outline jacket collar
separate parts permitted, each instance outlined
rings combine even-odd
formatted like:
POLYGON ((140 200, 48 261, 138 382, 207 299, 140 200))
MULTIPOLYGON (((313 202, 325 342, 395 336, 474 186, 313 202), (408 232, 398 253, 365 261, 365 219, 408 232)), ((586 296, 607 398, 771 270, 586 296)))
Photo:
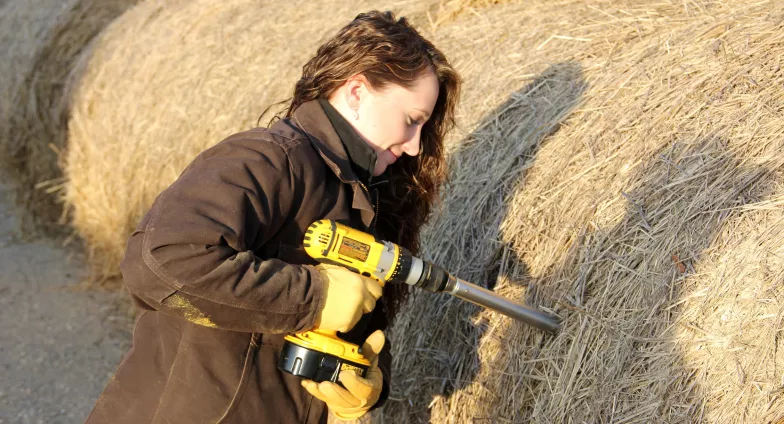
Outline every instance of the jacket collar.
POLYGON ((304 132, 314 147, 322 157, 327 165, 342 182, 351 184, 353 191, 352 208, 361 210, 361 217, 366 226, 370 226, 375 215, 375 209, 371 202, 368 190, 359 180, 352 168, 350 159, 341 140, 328 117, 317 100, 313 100, 302 104, 295 110, 291 118, 294 124, 304 132))
POLYGON ((346 151, 351 162, 352 168, 359 181, 369 185, 373 179, 372 175, 378 158, 376 151, 359 134, 350 122, 340 114, 340 112, 325 98, 319 98, 318 101, 340 139, 346 151))
POLYGON ((340 138, 326 114, 317 100, 313 100, 302 104, 294 111, 292 119, 296 125, 306 133, 311 142, 325 160, 327 164, 344 183, 360 182, 351 166, 351 161, 340 138))

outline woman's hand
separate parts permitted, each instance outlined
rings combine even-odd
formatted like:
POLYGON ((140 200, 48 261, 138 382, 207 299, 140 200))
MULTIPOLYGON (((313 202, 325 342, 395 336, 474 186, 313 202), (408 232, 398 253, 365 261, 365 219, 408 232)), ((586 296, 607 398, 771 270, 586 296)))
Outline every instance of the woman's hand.
POLYGON ((321 275, 323 286, 323 291, 325 298, 324 307, 317 318, 315 326, 317 329, 347 332, 352 329, 360 319, 363 314, 371 312, 375 307, 376 301, 383 293, 382 287, 377 280, 363 276, 338 266, 321 264, 316 267, 321 275))
POLYGON ((383 375, 378 366, 378 356, 385 343, 385 336, 381 330, 377 330, 368 337, 362 347, 362 353, 372 364, 365 378, 358 376, 356 372, 347 370, 341 371, 339 375, 339 381, 347 388, 345 389, 334 383, 327 381, 319 383, 309 380, 303 380, 301 384, 310 393, 315 397, 325 402, 336 417, 342 420, 350 420, 358 418, 365 414, 378 400, 382 390, 383 382, 383 375))

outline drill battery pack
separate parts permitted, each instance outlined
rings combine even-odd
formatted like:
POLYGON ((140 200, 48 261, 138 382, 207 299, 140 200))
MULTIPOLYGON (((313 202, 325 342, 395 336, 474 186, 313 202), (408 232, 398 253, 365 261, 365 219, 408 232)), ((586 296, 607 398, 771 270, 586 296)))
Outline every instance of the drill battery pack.
POLYGON ((346 359, 316 350, 306 348, 293 343, 284 343, 279 360, 279 368, 284 371, 303 378, 317 382, 330 381, 340 384, 338 380, 340 371, 345 370, 355 370, 359 376, 365 377, 369 366, 358 362, 354 362, 346 359))

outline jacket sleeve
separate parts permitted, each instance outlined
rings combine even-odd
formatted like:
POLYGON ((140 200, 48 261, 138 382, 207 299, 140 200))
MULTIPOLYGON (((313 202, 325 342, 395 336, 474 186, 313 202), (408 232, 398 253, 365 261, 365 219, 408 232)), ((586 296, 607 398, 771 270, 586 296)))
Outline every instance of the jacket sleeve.
POLYGON ((171 186, 161 193, 129 241, 121 267, 123 277, 132 295, 149 308, 176 315, 205 326, 245 332, 279 333, 304 331, 312 328, 317 314, 323 307, 322 285, 318 271, 311 266, 289 264, 277 259, 262 259, 255 255, 252 247, 263 246, 282 226, 287 217, 294 212, 296 195, 301 193, 299 170, 282 146, 269 141, 240 139, 221 143, 201 154, 171 186))

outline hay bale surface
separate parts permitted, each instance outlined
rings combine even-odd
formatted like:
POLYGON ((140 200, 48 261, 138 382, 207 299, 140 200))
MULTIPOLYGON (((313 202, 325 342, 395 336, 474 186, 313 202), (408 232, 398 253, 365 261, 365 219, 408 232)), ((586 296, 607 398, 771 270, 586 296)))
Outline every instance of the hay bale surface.
POLYGON ((784 9, 774 2, 639 2, 563 1, 532 4, 502 4, 464 14, 438 29, 434 38, 467 79, 461 114, 465 131, 450 145, 451 184, 443 194, 443 211, 426 230, 426 255, 466 279, 493 286, 496 292, 552 310, 563 318, 563 330, 556 338, 452 298, 417 292, 393 330, 395 377, 385 422, 774 422, 784 416, 784 343, 779 335, 784 325, 784 190, 782 98, 784 79, 784 9))
POLYGON ((57 194, 63 186, 62 173, 58 165, 58 154, 66 145, 66 122, 69 94, 64 89, 69 74, 78 78, 80 55, 99 32, 138 0, 74 0, 63 2, 36 1, 13 1, 4 6, 3 19, 9 21, 2 34, 4 46, 8 46, 9 61, 2 84, 3 108, 0 114, 2 129, 0 140, 0 159, 7 177, 17 184, 14 191, 22 234, 29 237, 41 233, 51 235, 63 233, 63 210, 57 194))
POLYGON ((538 305, 563 317, 563 331, 555 338, 449 297, 416 292, 392 331, 395 371, 391 397, 379 418, 387 422, 770 422, 784 415, 782 392, 784 299, 784 171, 781 158, 784 9, 773 1, 624 2, 562 0, 554 2, 480 2, 320 3, 315 14, 313 2, 261 3, 245 0, 221 2, 172 0, 143 2, 116 21, 94 45, 73 101, 66 172, 74 223, 87 242, 96 276, 114 276, 128 236, 152 201, 196 154, 235 131, 255 126, 259 113, 272 103, 288 97, 301 67, 321 42, 361 10, 390 7, 407 15, 449 56, 466 79, 459 131, 450 139, 451 184, 443 191, 443 211, 434 217, 424 236, 425 255, 463 278, 494 287, 501 294, 538 305))
POLYGON ((268 123, 270 116, 258 117, 268 106, 290 97, 302 67, 321 43, 363 10, 389 9, 423 21, 428 2, 365 1, 352 4, 339 1, 320 2, 296 1, 282 3, 251 0, 209 1, 149 1, 143 2, 116 21, 96 43, 75 92, 69 124, 69 146, 65 166, 68 181, 66 199, 73 210, 73 225, 85 240, 94 277, 99 280, 116 276, 127 238, 159 192, 169 185, 198 153, 233 133, 268 123))

